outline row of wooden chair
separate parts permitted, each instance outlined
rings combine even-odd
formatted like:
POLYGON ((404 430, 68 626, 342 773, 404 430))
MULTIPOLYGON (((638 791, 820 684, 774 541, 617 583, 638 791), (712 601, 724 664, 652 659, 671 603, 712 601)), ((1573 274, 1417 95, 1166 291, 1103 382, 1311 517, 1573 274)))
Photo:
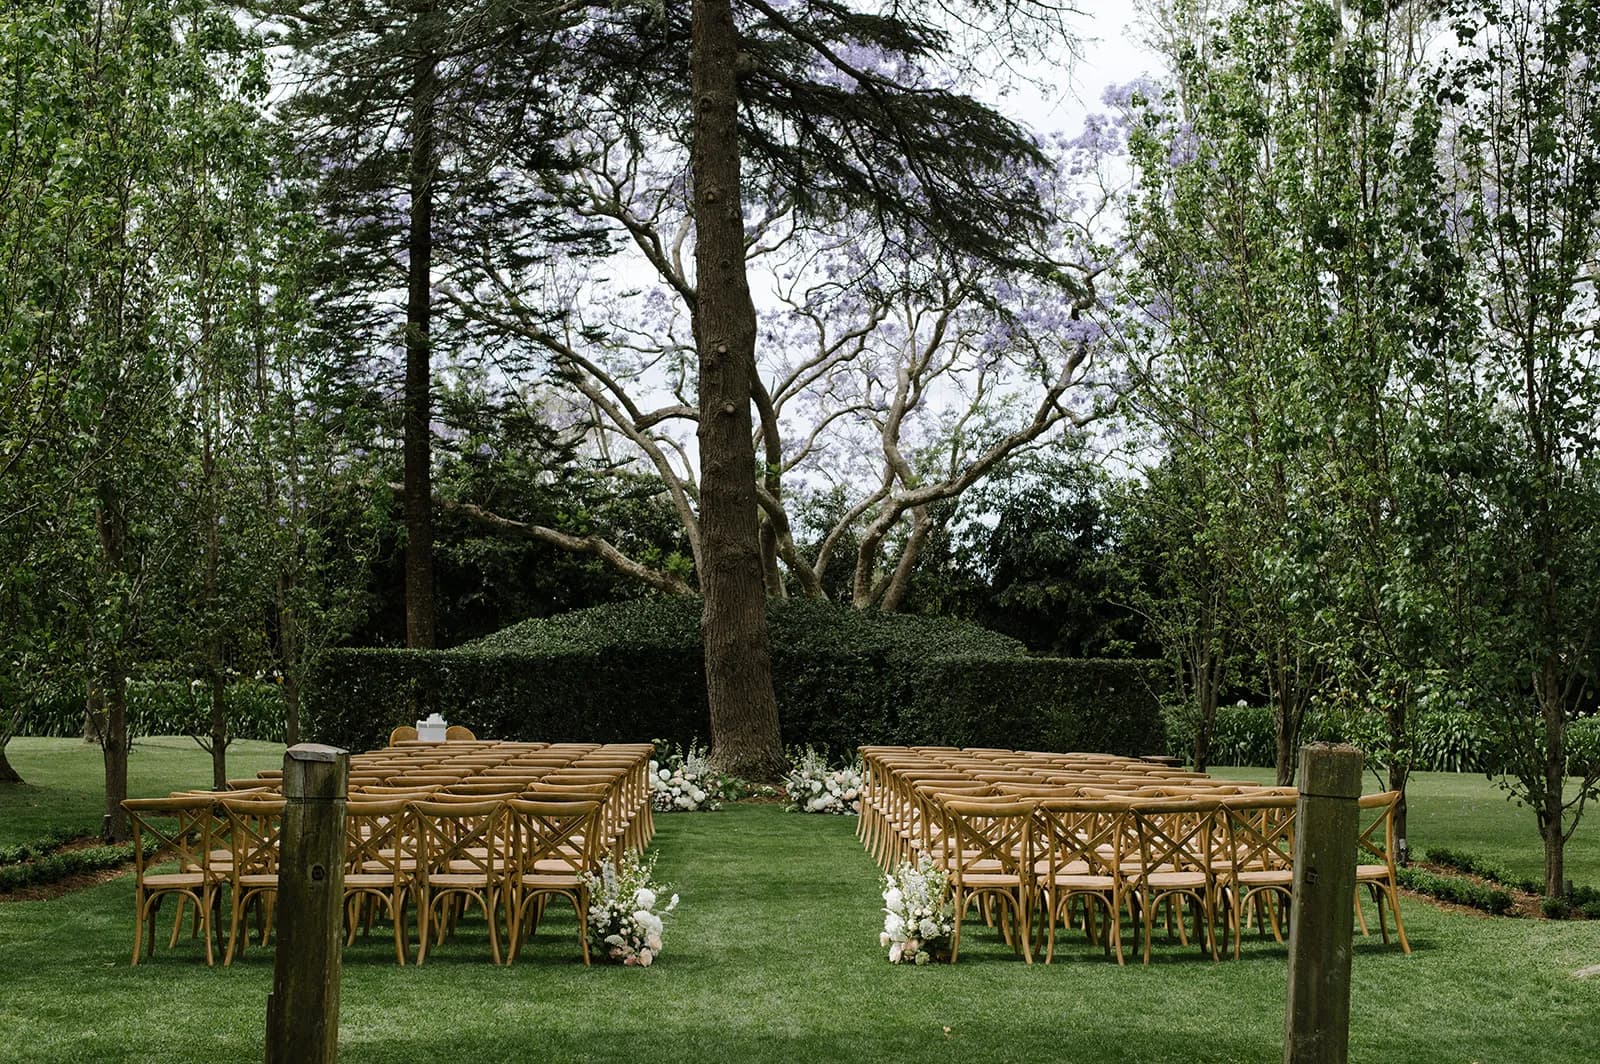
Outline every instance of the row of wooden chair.
MULTIPOLYGON (((494 962, 501 962, 499 925, 503 913, 512 961, 551 897, 567 897, 577 914, 584 963, 588 963, 584 874, 648 845, 654 829, 648 798, 648 744, 605 747, 587 743, 546 755, 528 771, 504 771, 543 744, 479 744, 504 747, 465 763, 461 751, 408 751, 396 762, 382 752, 360 756, 346 811, 345 891, 350 941, 377 909, 394 924, 396 962, 408 960, 407 907, 416 906, 419 962, 470 906, 483 910, 488 924, 494 962)), ((245 920, 252 910, 263 942, 270 931, 276 889, 284 800, 276 794, 277 774, 236 782, 233 791, 180 793, 164 799, 131 799, 128 803, 137 853, 135 965, 142 954, 147 927, 153 952, 156 915, 163 899, 176 896, 179 904, 170 945, 175 945, 185 908, 192 904, 196 934, 205 933, 207 964, 215 963, 213 940, 222 938, 222 903, 228 901, 227 965, 249 940, 245 920), (143 857, 147 840, 161 849, 161 869, 143 857)))
MULTIPOLYGON (((926 856, 950 875, 956 918, 951 960, 959 955, 960 925, 975 901, 1028 962, 1035 937, 1044 939, 1047 963, 1053 957, 1057 931, 1075 905, 1081 910, 1086 933, 1123 961, 1121 926, 1124 911, 1141 940, 1147 964, 1155 915, 1165 908, 1170 931, 1175 908, 1190 907, 1201 948, 1218 957, 1217 919, 1223 917, 1237 958, 1247 917, 1258 920, 1278 937, 1293 887, 1293 837, 1296 794, 1292 788, 1266 788, 1097 755, 1045 755, 936 749, 866 748, 861 831, 863 842, 887 869, 926 856)), ((1401 947, 1410 952, 1399 911, 1393 849, 1393 816, 1397 793, 1364 796, 1357 889, 1371 891, 1385 941, 1389 940, 1384 908, 1392 912, 1401 947)))

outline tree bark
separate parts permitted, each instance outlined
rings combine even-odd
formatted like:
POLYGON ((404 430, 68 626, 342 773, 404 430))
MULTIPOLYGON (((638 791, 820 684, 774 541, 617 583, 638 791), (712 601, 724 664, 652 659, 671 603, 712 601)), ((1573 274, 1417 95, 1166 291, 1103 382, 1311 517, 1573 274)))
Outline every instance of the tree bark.
POLYGON ((1539 811, 1540 830, 1544 846, 1544 871, 1545 893, 1547 897, 1564 897, 1566 893, 1564 869, 1564 848, 1565 844, 1563 803, 1566 770, 1565 733, 1566 717, 1559 676, 1559 664, 1547 658, 1540 681, 1540 696, 1545 738, 1544 746, 1543 787, 1539 811))
POLYGON ((758 526, 751 408, 757 322, 746 275, 737 115, 737 72, 739 41, 730 0, 694 0, 691 63, 694 110, 692 169, 697 297, 693 325, 700 367, 698 440, 702 470, 701 495, 703 630, 713 763, 722 771, 754 779, 775 779, 785 768, 771 671, 758 526))
POLYGON ((210 691, 210 739, 209 750, 212 760, 213 790, 224 790, 227 786, 227 756, 228 736, 225 689, 222 677, 214 673, 211 678, 210 691))
POLYGON ((433 34, 435 10, 431 3, 417 14, 412 100, 412 140, 408 166, 411 195, 408 238, 408 276, 403 441, 406 531, 405 567, 407 646, 432 649, 436 644, 434 596, 431 470, 431 379, 430 362, 432 223, 435 166, 434 123, 438 81, 433 34))
POLYGON ((108 843, 125 841, 130 836, 127 815, 121 804, 128 796, 128 748, 126 714, 126 690, 125 673, 119 657, 112 662, 103 675, 103 684, 106 726, 102 743, 105 785, 105 814, 103 840, 108 843))
POLYGON ((1390 751, 1388 779, 1388 788, 1401 794, 1393 813, 1398 863, 1409 863, 1409 855, 1406 790, 1411 766, 1406 758, 1401 756, 1401 752, 1408 749, 1406 726, 1408 698, 1397 698, 1389 710, 1390 751))
POLYGON ((15 768, 9 761, 7 753, 7 747, 12 736, 9 732, 0 736, 0 784, 9 784, 25 782, 15 768))

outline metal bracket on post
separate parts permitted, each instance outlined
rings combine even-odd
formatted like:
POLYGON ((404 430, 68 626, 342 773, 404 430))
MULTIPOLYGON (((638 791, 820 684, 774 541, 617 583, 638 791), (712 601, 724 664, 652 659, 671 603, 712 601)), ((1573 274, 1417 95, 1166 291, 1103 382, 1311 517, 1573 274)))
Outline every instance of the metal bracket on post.
POLYGON ((349 760, 347 751, 324 745, 300 744, 286 750, 283 774, 284 813, 281 833, 277 911, 277 937, 272 991, 268 999, 266 1064, 331 1064, 336 1060, 343 931, 342 923, 345 826, 349 760))

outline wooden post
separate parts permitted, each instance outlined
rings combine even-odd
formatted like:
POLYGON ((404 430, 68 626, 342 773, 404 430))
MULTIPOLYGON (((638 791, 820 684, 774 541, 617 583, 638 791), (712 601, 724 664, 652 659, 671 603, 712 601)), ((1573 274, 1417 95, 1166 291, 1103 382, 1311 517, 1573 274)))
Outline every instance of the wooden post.
POLYGON ((286 750, 283 773, 284 809, 277 903, 277 935, 273 987, 267 1003, 266 1064, 332 1064, 337 1058, 339 995, 343 932, 343 883, 346 803, 349 763, 348 752, 324 745, 300 744, 286 750))
POLYGON ((1348 745, 1319 743, 1302 747, 1294 854, 1294 876, 1288 970, 1288 994, 1283 1061, 1287 1064, 1343 1064, 1347 1063, 1356 846, 1363 761, 1362 751, 1348 745))

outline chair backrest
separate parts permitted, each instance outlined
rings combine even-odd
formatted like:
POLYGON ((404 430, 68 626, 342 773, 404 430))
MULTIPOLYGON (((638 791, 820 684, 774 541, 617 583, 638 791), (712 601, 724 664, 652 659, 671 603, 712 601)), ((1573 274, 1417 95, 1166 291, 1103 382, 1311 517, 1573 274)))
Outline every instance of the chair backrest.
POLYGON ((1034 853, 1043 853, 1050 879, 1072 867, 1077 875, 1077 865, 1082 867, 1082 875, 1117 878, 1128 848, 1129 836, 1128 816, 1132 803, 1124 798, 1039 798, 1034 811, 1034 853))
POLYGON ((419 734, 415 726, 403 725, 393 729, 389 736, 388 745, 392 747, 401 742, 411 742, 417 740, 419 734))
POLYGON ((418 846, 417 855, 419 876, 425 878, 442 872, 480 876, 486 882, 491 882, 501 875, 509 860, 503 829, 505 806, 501 801, 452 802, 448 801, 419 800, 411 803, 418 846))
POLYGON ((1361 796, 1357 802, 1360 813, 1356 863, 1386 864, 1393 875, 1395 843, 1394 818, 1401 792, 1396 790, 1361 796))
POLYGON ((451 725, 446 728, 445 737, 447 741, 476 741, 476 735, 467 727, 460 725, 451 725))
POLYGON ((1158 799, 1133 799, 1130 810, 1140 846, 1140 866, 1146 873, 1163 870, 1210 872, 1215 819, 1220 808, 1220 800, 1215 798, 1185 797, 1158 799))
POLYGON ((1297 798, 1281 795, 1242 794, 1220 798, 1220 806, 1225 823, 1226 856, 1233 872, 1248 871, 1287 871, 1293 868, 1294 834, 1297 798))
POLYGON ((282 797, 266 798, 248 796, 225 798, 222 803, 226 818, 234 875, 276 875, 279 867, 282 819, 286 802, 282 797))
POLYGON ((408 799, 391 797, 377 800, 354 798, 347 803, 345 826, 346 871, 354 873, 390 875, 396 884, 408 877, 407 860, 415 860, 417 845, 408 799))
POLYGON ((1000 874, 1020 876, 1032 866, 1028 847, 1034 802, 1002 798, 989 800, 965 797, 951 797, 942 800, 951 859, 959 876, 982 862, 987 870, 989 861, 998 864, 1000 874))
POLYGON ((154 860, 176 859, 182 869, 209 872, 211 851, 214 845, 216 813, 215 799, 203 796, 183 795, 174 797, 126 799, 121 804, 129 815, 137 877, 142 880, 149 862, 154 860), (146 857, 145 849, 153 841, 160 856, 153 855, 146 857))
POLYGON ((552 874, 551 862, 557 866, 554 874, 582 875, 597 865, 599 822, 601 803, 597 801, 543 801, 512 798, 506 803, 513 841, 515 867, 523 874, 543 873, 552 874))

